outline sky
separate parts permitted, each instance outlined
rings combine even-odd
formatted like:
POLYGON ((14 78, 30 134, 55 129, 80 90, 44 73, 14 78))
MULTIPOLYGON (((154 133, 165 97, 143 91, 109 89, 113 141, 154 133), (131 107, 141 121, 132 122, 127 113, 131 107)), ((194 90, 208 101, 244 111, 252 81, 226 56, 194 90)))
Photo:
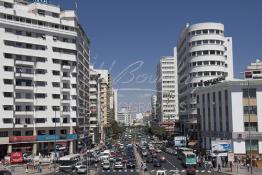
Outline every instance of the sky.
MULTIPOLYGON (((225 36, 233 37, 233 47, 234 73, 235 77, 242 77, 239 73, 243 71, 249 63, 257 58, 262 58, 262 13, 261 9, 262 5, 262 0, 185 0, 84 0, 77 0, 77 11, 79 18, 81 24, 85 30, 91 42, 91 63, 97 68, 111 69, 114 81, 113 85, 118 91, 118 100, 119 106, 130 106, 135 113, 141 112, 146 109, 150 109, 150 100, 151 94, 154 94, 155 85, 154 81, 156 73, 156 66, 162 56, 168 56, 173 54, 173 49, 176 45, 180 33, 187 23, 192 24, 202 22, 219 22, 225 24, 225 36)), ((51 0, 51 3, 58 4, 64 9, 75 9, 75 0, 51 0)))

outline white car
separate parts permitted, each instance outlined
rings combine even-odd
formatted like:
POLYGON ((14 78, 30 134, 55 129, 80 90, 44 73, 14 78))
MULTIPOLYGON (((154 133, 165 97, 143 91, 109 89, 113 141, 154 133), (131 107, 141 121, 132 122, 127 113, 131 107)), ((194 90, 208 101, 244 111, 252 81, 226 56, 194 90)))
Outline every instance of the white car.
POLYGON ((123 165, 122 162, 115 162, 114 167, 114 169, 123 169, 123 165))
POLYGON ((110 162, 108 161, 104 161, 103 164, 102 168, 105 170, 109 170, 110 168, 110 162))
POLYGON ((167 175, 165 170, 158 170, 156 173, 156 175, 167 175))
POLYGON ((162 152, 161 151, 158 147, 155 151, 158 153, 162 152))
POLYGON ((77 170, 77 174, 86 174, 87 172, 87 166, 85 165, 81 165, 77 170))

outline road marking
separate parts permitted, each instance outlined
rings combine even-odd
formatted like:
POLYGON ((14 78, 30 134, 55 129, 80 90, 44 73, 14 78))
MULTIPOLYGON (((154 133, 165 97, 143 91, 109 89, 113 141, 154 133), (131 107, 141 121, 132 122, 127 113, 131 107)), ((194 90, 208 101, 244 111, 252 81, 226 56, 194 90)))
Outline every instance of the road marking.
POLYGON ((181 172, 185 172, 185 170, 181 170, 181 172))
POLYGON ((173 164, 167 159, 166 160, 167 162, 175 168, 177 167, 173 164))
POLYGON ((212 172, 208 170, 208 173, 210 173, 212 172))
POLYGON ((196 173, 200 172, 198 171, 200 170, 196 170, 196 173))
POLYGON ((107 172, 110 172, 110 170, 107 170, 107 172))
POLYGON ((134 170, 130 170, 130 172, 134 172, 134 170))
POLYGON ((104 172, 104 170, 101 171, 104 172))
POLYGON ((136 172, 140 172, 139 168, 138 170, 137 168, 136 172))
POLYGON ((126 168, 124 171, 125 172, 127 172, 126 168))
POLYGON ((113 172, 116 172, 116 170, 113 170, 113 172))
POLYGON ((206 171, 204 170, 201 171, 202 173, 206 171))
POLYGON ((122 170, 119 170, 119 172, 122 172, 122 170))

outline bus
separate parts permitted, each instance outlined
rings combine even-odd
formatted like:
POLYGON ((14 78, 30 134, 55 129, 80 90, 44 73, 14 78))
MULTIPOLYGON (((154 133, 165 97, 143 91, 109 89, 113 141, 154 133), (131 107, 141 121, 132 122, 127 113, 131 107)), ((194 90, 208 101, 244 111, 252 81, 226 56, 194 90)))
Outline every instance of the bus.
POLYGON ((187 167, 192 166, 196 166, 197 163, 196 154, 192 152, 191 152, 186 151, 182 153, 182 158, 181 158, 183 166, 187 167))
POLYGON ((193 149, 184 147, 181 147, 177 149, 177 155, 178 159, 182 160, 180 159, 182 159, 183 152, 193 152, 193 149))
POLYGON ((64 172, 72 172, 75 168, 76 163, 80 161, 80 155, 78 154, 72 154, 70 155, 64 156, 59 158, 58 162, 59 166, 59 171, 64 172))

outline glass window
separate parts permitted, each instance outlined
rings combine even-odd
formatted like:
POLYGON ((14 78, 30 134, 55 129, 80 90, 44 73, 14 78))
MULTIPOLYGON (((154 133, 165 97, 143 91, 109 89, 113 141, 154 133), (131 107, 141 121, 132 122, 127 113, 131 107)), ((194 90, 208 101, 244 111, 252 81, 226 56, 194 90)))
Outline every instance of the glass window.
POLYGON ((210 53, 207 51, 203 51, 204 56, 205 55, 208 55, 210 53))
POLYGON ((11 118, 3 118, 3 123, 13 123, 13 119, 11 118))
POLYGON ((44 118, 36 118, 35 121, 37 123, 45 123, 46 121, 46 119, 44 118))
POLYGON ((248 93, 249 95, 249 97, 252 98, 256 98, 256 88, 249 88, 249 93, 247 87, 246 89, 243 89, 243 98, 248 98, 248 93))
POLYGON ((245 111, 243 111, 245 115, 252 114, 252 115, 256 115, 257 113, 257 106, 244 106, 243 109, 245 111))
POLYGON ((246 148, 246 153, 249 153, 251 151, 254 155, 254 153, 258 153, 258 140, 251 140, 251 146, 250 144, 250 140, 246 140, 245 142, 246 148))
POLYGON ((21 136, 21 131, 13 131, 13 136, 21 136))
POLYGON ((208 34, 208 30, 203 30, 203 34, 208 34))

